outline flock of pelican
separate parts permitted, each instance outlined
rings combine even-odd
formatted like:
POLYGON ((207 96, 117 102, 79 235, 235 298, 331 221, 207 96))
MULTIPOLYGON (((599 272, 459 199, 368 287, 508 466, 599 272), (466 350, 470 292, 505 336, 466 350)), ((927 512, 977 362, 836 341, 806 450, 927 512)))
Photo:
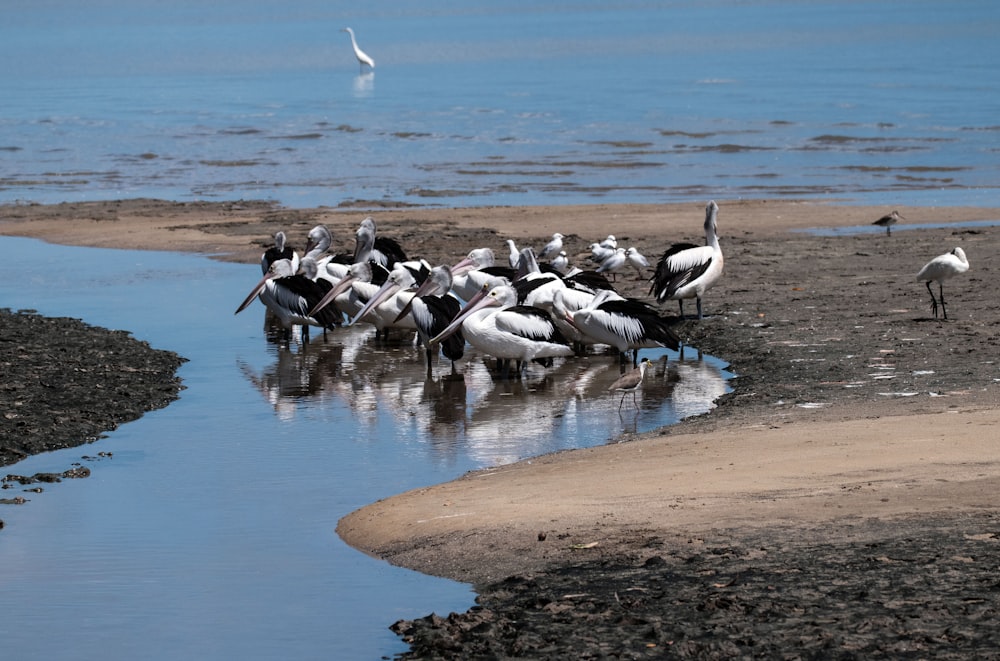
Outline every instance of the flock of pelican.
MULTIPOLYGON (((722 277, 724 261, 718 235, 718 206, 713 200, 706 205, 704 222, 705 244, 677 243, 663 251, 649 280, 651 302, 621 295, 607 277, 631 266, 643 280, 650 262, 633 248, 621 248, 613 235, 591 245, 592 269, 571 267, 562 243, 565 237, 557 232, 536 256, 532 247, 518 249, 513 239, 506 241, 510 256, 506 265, 497 264, 492 248, 476 248, 453 264, 430 265, 426 260, 409 258, 397 241, 378 235, 373 218, 364 218, 355 234, 355 249, 352 253, 331 254, 332 233, 322 224, 309 231, 305 251, 301 257, 288 246, 284 232, 276 232, 273 245, 260 257, 263 276, 235 311, 239 313, 258 298, 291 337, 293 327, 300 326, 304 342, 312 325, 326 331, 363 322, 376 328, 376 339, 386 339, 392 330, 408 332, 425 353, 428 377, 438 352, 451 361, 452 375, 468 344, 493 359, 500 378, 519 377, 531 362, 551 367, 554 358, 584 355, 598 347, 617 354, 622 375, 608 390, 622 393, 622 399, 640 387, 646 364, 638 362, 640 349, 662 347, 678 350, 681 343, 672 326, 685 318, 683 300, 696 299, 697 319, 703 319, 703 296, 722 277), (667 317, 655 306, 677 300, 679 316, 667 317), (634 369, 628 371, 629 356, 634 369)), ((931 294, 933 315, 947 317, 943 292, 943 281, 970 268, 961 247, 931 260, 917 275, 931 294), (939 297, 935 297, 930 283, 939 283, 939 297)))
MULTIPOLYGON (((612 388, 627 394, 641 383, 640 349, 659 347, 680 349, 680 341, 672 327, 678 319, 666 316, 647 301, 621 295, 607 277, 631 265, 642 278, 648 261, 633 248, 618 248, 613 236, 592 245, 593 269, 570 268, 559 232, 536 256, 531 246, 519 250, 508 240, 511 253, 508 265, 498 265, 491 247, 476 248, 453 264, 430 265, 426 260, 409 258, 397 241, 378 235, 373 218, 364 218, 355 234, 355 247, 352 253, 331 254, 332 236, 324 224, 312 228, 302 257, 290 249, 284 232, 275 233, 274 244, 260 257, 263 276, 235 311, 239 314, 257 298, 291 336, 293 327, 300 326, 304 342, 312 325, 326 331, 362 323, 370 324, 382 340, 393 330, 408 332, 426 353, 428 375, 439 350, 454 365, 464 354, 466 344, 495 359, 497 371, 502 378, 518 377, 531 361, 549 367, 554 358, 584 355, 596 347, 608 348, 619 357, 620 370, 625 373, 630 358, 635 369, 612 388)), ((650 294, 659 302, 678 300, 683 318, 683 299, 695 298, 702 317, 702 296, 722 275, 722 255, 716 232, 717 205, 711 201, 706 208, 706 245, 676 244, 663 253, 651 279, 650 294)))

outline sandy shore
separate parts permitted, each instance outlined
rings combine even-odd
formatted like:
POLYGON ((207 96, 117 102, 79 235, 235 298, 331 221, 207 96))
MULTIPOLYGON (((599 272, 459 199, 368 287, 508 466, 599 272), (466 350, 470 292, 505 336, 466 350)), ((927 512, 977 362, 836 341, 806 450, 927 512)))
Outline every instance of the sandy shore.
MULTIPOLYGON (((724 280, 706 299, 708 320, 683 322, 678 331, 691 344, 733 362, 736 389, 713 413, 630 442, 563 453, 477 473, 375 503, 346 517, 337 530, 349 544, 400 565, 478 583, 574 560, 633 552, 650 531, 679 544, 768 527, 850 526, 870 518, 893 519, 996 509, 1000 474, 1000 446, 995 440, 999 371, 996 362, 1000 315, 992 295, 999 249, 996 229, 963 229, 962 221, 1000 219, 1000 208, 899 208, 909 223, 957 223, 955 227, 858 236, 816 236, 791 230, 869 224, 888 209, 780 201, 720 202, 719 224, 727 270, 724 280), (913 279, 922 263, 958 244, 966 248, 973 270, 947 288, 950 321, 931 320, 926 290, 913 279)), ((237 261, 255 262, 277 228, 300 240, 312 224, 326 223, 348 249, 364 212, 351 209, 288 210, 261 203, 178 203, 135 201, 0 208, 0 233, 79 245, 202 252, 237 261)), ((477 209, 385 209, 373 213, 381 231, 432 262, 451 262, 474 246, 489 245, 502 255, 504 238, 539 245, 557 230, 568 236, 572 254, 582 256, 590 243, 612 232, 653 259, 670 242, 702 240, 703 204, 477 209)), ((622 283, 627 294, 646 295, 645 282, 622 283)))

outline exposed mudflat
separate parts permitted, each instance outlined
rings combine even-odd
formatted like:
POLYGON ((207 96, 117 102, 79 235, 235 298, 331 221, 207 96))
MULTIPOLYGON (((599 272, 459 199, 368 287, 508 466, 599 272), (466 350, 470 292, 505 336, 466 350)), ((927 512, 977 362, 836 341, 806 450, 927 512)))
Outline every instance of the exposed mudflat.
POLYGON ((28 311, 16 312, 0 308, 0 367, 3 377, 0 393, 0 465, 8 465, 33 454, 90 443, 121 424, 138 418, 149 411, 161 408, 176 399, 182 386, 175 372, 185 360, 174 353, 155 349, 124 331, 114 331, 88 325, 77 319, 44 317, 28 311))
MULTIPOLYGON (((886 209, 720 200, 719 226, 727 264, 723 281, 705 297, 706 319, 680 321, 676 329, 687 343, 731 362, 735 388, 712 413, 622 445, 639 453, 649 440, 683 438, 706 457, 705 475, 724 475, 714 461, 714 434, 748 428, 811 431, 810 440, 846 421, 878 421, 900 460, 890 486, 876 474, 839 474, 836 456, 815 483, 841 498, 822 522, 759 521, 739 526, 697 519, 697 497, 652 511, 641 526, 627 509, 630 481, 604 466, 619 490, 605 500, 575 502, 580 472, 603 460, 601 453, 564 453, 547 461, 546 492, 566 517, 539 528, 534 521, 483 522, 451 518, 422 526, 420 535, 393 529, 379 515, 409 501, 406 494, 347 517, 338 530, 350 544, 394 563, 475 583, 481 604, 467 613, 398 623, 393 628, 411 644, 410 658, 612 658, 681 657, 998 658, 1000 528, 996 495, 996 451, 987 443, 975 459, 946 465, 946 473, 910 476, 926 455, 905 455, 918 416, 954 414, 956 438, 983 442, 993 427, 973 426, 965 413, 997 409, 1000 309, 995 302, 1000 229, 962 226, 963 221, 999 217, 995 210, 901 209, 911 223, 953 223, 949 226, 870 234, 821 236, 790 231, 813 226, 866 226, 886 209), (926 260, 962 245, 973 267, 945 286, 948 320, 933 318, 927 291, 914 277, 926 260)), ((77 327, 75 322, 3 313, 3 447, 6 463, 35 451, 81 443, 176 396, 178 357, 141 346, 125 334, 77 327), (114 346, 102 351, 94 335, 114 346)), ((312 224, 326 222, 348 247, 363 213, 340 210, 283 210, 255 203, 182 205, 148 201, 8 209, 1 227, 6 232, 90 245, 107 245, 110 236, 142 237, 140 247, 221 253, 243 261, 255 261, 277 228, 301 238, 312 224)), ((502 257, 503 239, 539 246, 557 230, 567 236, 567 252, 582 261, 590 243, 611 232, 653 260, 671 241, 701 241, 701 207, 603 206, 535 209, 389 210, 375 214, 381 230, 433 263, 453 263, 470 249, 488 244, 502 257)), ((816 505, 815 493, 761 494, 746 471, 731 503, 732 520, 769 500, 816 505)), ((649 283, 624 274, 618 278, 623 294, 646 296, 649 283)), ((489 483, 499 494, 509 487, 499 473, 489 483)), ((795 471, 795 450, 783 458, 782 470, 795 471)), ((472 479, 453 489, 476 488, 472 479)))

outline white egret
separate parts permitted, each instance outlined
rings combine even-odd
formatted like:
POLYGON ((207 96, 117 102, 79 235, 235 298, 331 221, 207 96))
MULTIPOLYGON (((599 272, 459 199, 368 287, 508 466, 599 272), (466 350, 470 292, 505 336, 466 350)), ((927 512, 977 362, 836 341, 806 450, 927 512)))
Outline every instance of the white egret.
POLYGON ((373 70, 375 66, 374 60, 363 51, 359 47, 356 41, 354 31, 349 27, 345 27, 340 31, 347 32, 350 36, 353 49, 362 71, 364 71, 365 67, 366 66, 373 70))

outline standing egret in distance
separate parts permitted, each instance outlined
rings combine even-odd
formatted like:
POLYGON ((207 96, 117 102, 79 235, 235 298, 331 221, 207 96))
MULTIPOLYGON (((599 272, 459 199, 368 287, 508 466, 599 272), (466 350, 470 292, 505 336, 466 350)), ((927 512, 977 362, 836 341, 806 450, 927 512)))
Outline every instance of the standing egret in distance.
POLYGON ((374 60, 358 47, 353 30, 349 27, 345 27, 341 31, 346 32, 350 35, 352 46, 362 72, 367 65, 371 70, 375 68, 374 60))
POLYGON ((900 220, 905 220, 897 210, 893 210, 890 214, 885 215, 873 222, 873 225, 886 227, 887 235, 891 235, 891 226, 895 224, 900 220))
POLYGON ((943 314, 943 318, 947 320, 947 316, 943 294, 943 281, 953 276, 968 271, 970 267, 966 256, 962 248, 956 247, 950 252, 937 256, 925 265, 919 272, 917 276, 917 281, 925 281, 927 289, 932 299, 932 310, 934 318, 938 318, 938 308, 939 302, 943 314), (935 298, 931 286, 931 281, 937 281, 939 285, 939 300, 935 298))

